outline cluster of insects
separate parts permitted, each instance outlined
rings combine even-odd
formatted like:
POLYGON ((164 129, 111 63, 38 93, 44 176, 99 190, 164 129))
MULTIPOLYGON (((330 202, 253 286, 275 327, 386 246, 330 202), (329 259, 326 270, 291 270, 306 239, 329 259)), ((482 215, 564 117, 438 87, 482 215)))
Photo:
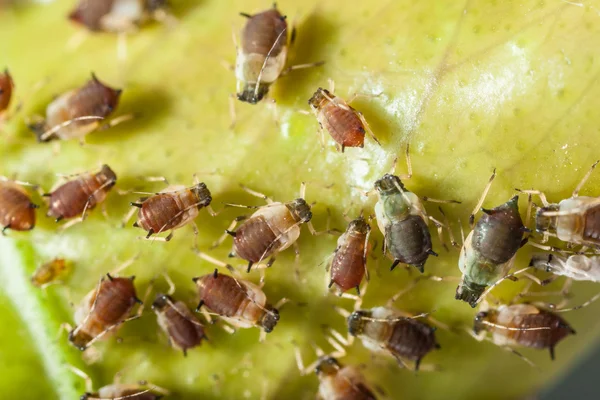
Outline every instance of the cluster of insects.
MULTIPOLYGON (((316 231, 312 224, 313 212, 305 197, 306 185, 302 185, 298 199, 277 202, 244 186, 246 192, 264 199, 267 204, 259 207, 225 203, 227 207, 256 208, 251 215, 237 217, 212 246, 217 247, 231 236, 232 244, 231 256, 244 260, 247 273, 272 267, 278 254, 297 245, 304 224, 312 235, 340 234, 328 266, 327 287, 333 294, 357 299, 352 312, 339 308, 347 323, 347 336, 330 328, 326 338, 335 350, 328 354, 317 348, 317 361, 305 368, 298 348, 295 355, 302 375, 314 370, 319 380, 319 397, 325 400, 350 399, 374 399, 378 397, 356 366, 344 365, 339 360, 357 337, 370 352, 388 355, 405 369, 436 369, 420 363, 431 351, 441 349, 435 330, 452 328, 427 314, 412 315, 393 306, 404 290, 391 298, 386 304, 366 309, 361 308, 369 275, 367 258, 374 249, 370 239, 372 218, 383 235, 383 254, 389 258, 392 271, 400 264, 423 274, 430 255, 436 257, 429 228, 433 223, 443 245, 445 232, 456 247, 450 221, 436 219, 426 213, 425 202, 459 204, 457 200, 441 200, 417 195, 406 188, 406 182, 413 176, 408 145, 406 151, 408 175, 396 175, 393 169, 374 182, 369 192, 377 195, 372 217, 361 214, 350 221, 345 231, 316 231)), ((469 220, 472 230, 463 240, 457 266, 462 275, 455 298, 479 308, 469 332, 476 340, 487 340, 524 358, 515 348, 522 347, 548 349, 553 359, 557 343, 576 332, 558 313, 575 309, 540 303, 491 301, 491 290, 503 281, 524 278, 542 286, 564 275, 570 281, 600 281, 600 257, 593 252, 600 244, 600 199, 577 195, 596 165, 595 163, 569 198, 552 205, 540 191, 518 190, 527 195, 532 208, 532 196, 538 196, 543 205, 537 211, 532 229, 521 218, 518 195, 493 208, 481 208, 495 178, 495 170, 469 220), (534 255, 527 267, 511 274, 518 250, 527 243, 545 251, 534 255), (550 236, 567 243, 565 251, 544 244, 550 236), (552 275, 541 281, 533 272, 539 269, 552 275), (540 242, 533 240, 533 230, 542 235, 540 242), (484 214, 475 222, 477 212, 484 214)), ((175 287, 166 273, 169 292, 156 294, 150 306, 172 347, 186 354, 209 338, 208 325, 216 315, 231 330, 256 327, 262 331, 261 340, 277 327, 286 298, 274 303, 267 298, 262 286, 254 283, 229 264, 200 250, 194 241, 194 251, 201 258, 218 266, 212 273, 190 278, 196 287, 198 304, 194 311, 184 300, 175 298, 175 287)), ((89 212, 103 205, 117 183, 117 173, 107 164, 97 170, 67 177, 47 193, 39 185, 4 177, 0 181, 0 226, 2 233, 33 230, 40 207, 64 229, 85 220, 89 212), (41 204, 32 200, 32 191, 40 193, 41 204)), ((299 68, 318 67, 322 62, 288 66, 288 47, 294 43, 295 29, 289 30, 287 19, 275 6, 258 14, 241 13, 246 20, 236 58, 237 99, 254 105, 268 96, 270 86, 281 76, 299 68)), ((147 301, 138 297, 134 276, 118 276, 133 260, 100 278, 96 286, 79 302, 73 317, 75 325, 69 328, 68 341, 83 352, 98 342, 113 337, 126 322, 142 317, 147 301)), ((29 126, 39 141, 82 139, 88 134, 122 121, 120 116, 108 121, 118 107, 122 90, 110 87, 93 75, 89 81, 49 102, 44 117, 33 117, 29 126)), ((130 203, 132 208, 124 219, 124 225, 138 212, 134 227, 144 230, 144 239, 169 242, 175 231, 190 224, 198 234, 195 221, 203 208, 212 216, 218 215, 211 207, 213 197, 207 185, 196 178, 192 186, 173 185, 130 203)), ((82 0, 68 17, 92 31, 126 32, 137 28, 144 20, 164 18, 168 5, 162 0, 82 0)), ((323 144, 323 131, 327 131, 342 153, 348 148, 364 146, 366 133, 381 146, 363 115, 330 89, 318 88, 307 103, 317 118, 323 144)), ((135 384, 115 383, 95 391, 82 370, 73 371, 88 380, 87 390, 81 399, 157 399, 169 392, 146 382, 135 384)), ((41 288, 62 281, 69 267, 69 260, 55 259, 41 266, 32 277, 32 284, 41 288)), ((7 70, 0 75, 0 118, 8 118, 15 85, 7 70)))

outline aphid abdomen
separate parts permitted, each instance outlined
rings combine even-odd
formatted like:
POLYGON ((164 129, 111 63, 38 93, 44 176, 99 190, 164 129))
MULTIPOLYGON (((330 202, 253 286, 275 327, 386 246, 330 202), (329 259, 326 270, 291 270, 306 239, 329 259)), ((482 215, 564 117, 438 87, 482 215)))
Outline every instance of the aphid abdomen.
POLYGON ((515 343, 521 346, 533 348, 552 348, 563 339, 570 334, 574 334, 575 332, 566 321, 554 313, 544 310, 538 310, 538 313, 529 313, 521 314, 517 312, 511 315, 504 315, 501 311, 497 321, 498 324, 512 328, 537 328, 550 327, 550 329, 530 330, 510 330, 491 327, 495 335, 504 336, 510 342, 515 343))
POLYGON ((138 225, 146 231, 151 231, 155 233, 162 232, 173 229, 181 223, 185 215, 182 205, 178 198, 177 194, 173 193, 167 194, 158 194, 149 198, 143 202, 138 217, 138 225))
POLYGON ((70 19, 85 26, 92 31, 98 31, 102 30, 101 22, 103 17, 108 14, 109 14, 113 6, 114 0, 81 0, 80 4, 77 7, 69 16, 70 19))
POLYGON ((360 119, 352 108, 348 110, 337 105, 332 102, 328 102, 320 111, 324 117, 319 120, 335 141, 342 146, 347 147, 364 147, 365 129, 360 119))
POLYGON ((438 346, 435 340, 434 330, 428 325, 413 319, 402 319, 394 323, 393 331, 387 342, 387 347, 393 355, 415 361, 419 360, 432 350, 438 346))
POLYGON ((0 114, 7 109, 10 103, 12 95, 13 87, 13 82, 11 77, 7 70, 6 72, 0 73, 0 114))
POLYGON ((600 245, 600 205, 598 205, 587 209, 584 216, 585 226, 583 232, 583 239, 585 243, 589 243, 597 245, 600 245))
POLYGON ((203 327, 196 317, 192 314, 183 302, 175 302, 174 307, 166 306, 163 312, 158 316, 164 320, 164 325, 170 338, 175 345, 183 350, 200 345, 202 340, 205 336, 203 327))
POLYGON ((353 367, 347 366, 341 369, 334 375, 323 378, 319 388, 319 394, 323 400, 376 400, 375 396, 372 392, 362 381, 362 376, 353 367))
POLYGON ((417 266, 423 266, 425 263, 432 249, 431 237, 427 225, 419 215, 410 215, 402 221, 396 221, 386 227, 385 237, 387 248, 394 259, 407 264, 417 266))
POLYGON ((247 22, 242 33, 241 40, 242 50, 247 54, 257 53, 265 56, 270 53, 270 57, 277 57, 287 45, 287 35, 284 31, 288 28, 284 17, 274 8, 252 16, 247 22))
POLYGON ((279 249, 281 240, 279 240, 276 234, 270 226, 264 216, 260 215, 252 217, 241 225, 237 230, 234 240, 234 250, 237 255, 243 259, 253 262, 260 262, 279 249), (279 243, 274 242, 277 240, 279 243))
POLYGON ((203 301, 207 308, 219 315, 229 317, 234 317, 247 299, 247 295, 243 288, 242 284, 235 281, 235 279, 227 275, 220 274, 216 277, 212 275, 206 275, 198 280, 197 284, 199 288, 200 300, 203 301))
MULTIPOLYGON (((114 278, 103 281, 100 287, 95 306, 93 318, 107 327, 119 323, 127 317, 137 301, 135 287, 131 278, 114 278)), ((95 300, 91 299, 90 306, 95 300)))
POLYGON ((86 175, 72 181, 66 183, 58 188, 51 194, 48 215, 55 218, 63 218, 67 219, 79 216, 82 214, 87 205, 88 210, 92 209, 106 198, 107 190, 100 189, 103 183, 97 179, 95 175, 86 175))
POLYGON ((25 231, 33 229, 36 220, 35 215, 35 207, 32 203, 28 194, 20 187, 15 184, 5 182, 0 184, 0 230, 7 227, 13 230, 20 231, 25 231))
POLYGON ((364 235, 358 235, 344 234, 344 244, 338 250, 334 256, 331 266, 331 281, 335 283, 343 292, 359 286, 365 274, 365 264, 364 255, 365 239, 364 235))
POLYGON ((473 249, 477 251, 487 260, 495 264, 502 264, 510 260, 516 253, 520 247, 523 233, 522 225, 509 226, 502 222, 494 219, 485 214, 478 222, 474 230, 472 242, 473 249))

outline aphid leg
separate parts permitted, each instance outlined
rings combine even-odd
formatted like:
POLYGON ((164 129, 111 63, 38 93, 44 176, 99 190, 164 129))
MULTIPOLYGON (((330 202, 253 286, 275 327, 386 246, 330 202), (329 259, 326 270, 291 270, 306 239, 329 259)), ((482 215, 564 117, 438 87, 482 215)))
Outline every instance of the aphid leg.
POLYGON ((95 130, 99 124, 98 120, 104 120, 104 117, 96 116, 81 116, 64 122, 53 127, 45 131, 41 132, 38 137, 38 141, 42 142, 50 140, 57 132, 61 129, 79 121, 91 120, 95 121, 88 126, 91 131, 95 130))
POLYGON ((236 99, 234 94, 229 94, 228 99, 229 97, 229 111, 231 122, 229 126, 229 130, 233 130, 237 122, 237 117, 235 105, 236 103, 236 99))
POLYGON ((337 331, 332 328, 329 328, 328 330, 331 336, 345 347, 348 347, 352 345, 355 337, 348 334, 348 335, 349 336, 345 337, 337 331))
POLYGON ((591 167, 587 172, 579 183, 574 190, 572 194, 572 197, 578 197, 579 192, 585 184, 589 178, 591 174, 597 165, 600 161, 600 160, 597 160, 591 167))
MULTIPOLYGON (((508 274, 495 282, 486 289, 485 290, 476 301, 474 307, 473 305, 473 309, 477 304, 481 303, 490 292, 503 281, 508 279, 509 280, 513 280, 513 281, 517 279, 516 276, 523 273, 532 268, 533 267, 529 266, 527 267, 510 274, 508 274)), ((511 261, 511 263, 514 262, 514 257, 511 261)))
POLYGON ((176 288, 174 283, 170 277, 166 272, 163 272, 162 275, 169 287, 169 289, 167 293, 167 295, 172 296, 175 292, 176 288))
POLYGON ((364 116, 361 112, 357 111, 357 114, 366 131, 376 143, 380 146, 382 146, 380 142, 374 134, 369 124, 366 120, 364 116))
POLYGON ((130 209, 123 218, 121 222, 121 228, 124 228, 129 221, 138 210, 138 208, 141 208, 141 203, 130 203, 132 207, 130 209))
MULTIPOLYGON (((84 219, 83 217, 80 217, 73 219, 62 225, 58 228, 59 231, 63 231, 71 227, 84 221, 84 219)), ((58 218, 57 221, 58 223, 58 218)))
POLYGON ((121 272, 133 264, 139 257, 139 253, 125 261, 113 269, 109 274, 111 276, 116 276, 121 272))
MULTIPOLYGON (((446 251, 450 251, 443 237, 443 232, 444 224, 436 219, 430 216, 427 216, 429 220, 433 222, 436 227, 437 235, 438 233, 438 238, 440 242, 446 251)), ((449 229, 449 227, 445 227, 447 228, 449 229)))
POLYGON ((147 236, 143 237, 138 237, 138 239, 151 241, 153 242, 157 241, 158 242, 168 242, 172 239, 174 235, 173 231, 170 232, 166 237, 152 236, 155 233, 151 230, 149 230, 147 236))
POLYGON ((211 249, 213 249, 221 245, 228 236, 232 236, 235 237, 235 231, 233 231, 233 230, 237 224, 239 222, 243 221, 249 217, 246 216, 239 216, 234 219, 230 225, 225 231, 225 233, 214 242, 210 248, 211 249))
POLYGON ((544 250, 548 251, 555 252, 563 253, 563 250, 552 246, 543 245, 539 243, 535 242, 531 240, 528 240, 527 243, 528 244, 534 247, 544 250))
POLYGON ((295 252, 294 263, 294 275, 296 280, 300 282, 300 249, 299 245, 297 241, 296 240, 293 244, 294 254, 295 252))
POLYGON ((281 72, 280 76, 284 76, 293 71, 294 70, 303 69, 321 66, 325 64, 325 61, 319 61, 317 62, 300 64, 292 65, 285 69, 281 72))
POLYGON ((547 199, 544 193, 540 191, 536 190, 523 190, 516 188, 515 189, 515 190, 521 193, 527 194, 531 196, 535 195, 539 196, 540 200, 544 206, 544 207, 548 207, 550 204, 547 200, 547 199))
POLYGON ((456 241, 451 227, 449 221, 440 205, 438 208, 443 218, 443 223, 447 230, 451 245, 459 250, 461 247, 456 241))
POLYGON ((475 214, 480 210, 487 195, 491 187, 493 181, 496 176, 496 169, 494 168, 493 172, 490 178, 483 191, 481 196, 472 212, 469 217, 469 223, 472 228, 474 225, 475 214))
POLYGON ((93 382, 91 378, 84 372, 80 369, 72 365, 68 364, 66 366, 70 371, 84 380, 85 384, 85 389, 87 393, 91 393, 93 390, 93 382))
POLYGON ((501 348, 516 355, 532 367, 536 369, 539 369, 539 367, 529 359, 522 354, 516 350, 510 347, 506 346, 498 346, 501 348))
POLYGON ((240 185, 242 189, 251 195, 257 197, 261 198, 268 204, 272 204, 273 202, 274 201, 264 194, 253 190, 243 185, 240 185))
POLYGON ((111 128, 120 124, 134 119, 136 115, 129 113, 131 114, 126 114, 119 116, 118 116, 103 124, 99 127, 99 130, 105 130, 111 128))

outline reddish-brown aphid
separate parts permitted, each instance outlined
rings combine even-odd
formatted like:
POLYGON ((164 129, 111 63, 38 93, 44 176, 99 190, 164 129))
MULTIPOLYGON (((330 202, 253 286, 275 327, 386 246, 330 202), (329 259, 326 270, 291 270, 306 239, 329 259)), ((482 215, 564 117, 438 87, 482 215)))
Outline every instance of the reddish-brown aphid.
POLYGON ((185 303, 181 301, 174 301, 172 297, 166 294, 158 294, 151 307, 157 315, 159 325, 168 336, 172 346, 182 350, 185 357, 188 349, 199 346, 206 337, 203 326, 200 322, 189 309, 185 303))
POLYGON ((103 165, 101 169, 97 174, 85 173, 79 176, 75 179, 63 184, 45 196, 49 197, 49 208, 47 215, 56 219, 57 222, 63 219, 69 219, 79 216, 83 220, 87 211, 92 209, 105 200, 110 190, 115 184, 117 179, 116 175, 108 165, 103 165))
POLYGON ((331 279, 329 283, 329 288, 335 283, 342 293, 354 287, 360 293, 359 286, 364 276, 368 275, 366 267, 366 260, 369 247, 368 239, 371 229, 369 225, 362 216, 350 222, 346 231, 338 240, 337 245, 331 265, 331 279))
POLYGON ((511 305, 502 305, 497 308, 479 312, 475 318, 474 325, 474 331, 478 339, 483 340, 488 332, 492 334, 492 342, 501 347, 509 347, 518 346, 542 349, 549 348, 551 359, 555 358, 554 347, 563 339, 569 335, 575 334, 575 330, 563 319, 553 312, 547 311, 530 304, 515 304, 511 305))
POLYGON ((10 74, 7 69, 2 73, 0 73, 0 116, 7 109, 10 103, 13 91, 14 83, 10 74))
POLYGON ((153 17, 156 12, 165 8, 167 0, 80 0, 78 6, 69 14, 69 19, 85 26, 92 31, 124 32, 133 30, 138 25, 153 17))
POLYGON ((315 371, 319 379, 319 398, 323 400, 376 400, 376 396, 366 384, 365 379, 357 368, 352 366, 343 366, 334 357, 323 357, 316 366, 315 371))
POLYGON ((30 128, 36 133, 38 141, 45 142, 55 139, 66 140, 76 138, 82 139, 86 135, 97 129, 100 125, 100 121, 111 115, 118 105, 122 90, 109 87, 100 82, 93 73, 92 79, 80 88, 72 90, 60 96, 50 103, 46 110, 46 120, 30 125, 30 128))
POLYGON ((98 286, 83 299, 76 311, 74 318, 77 326, 69 332, 69 341, 77 348, 83 351, 95 341, 107 338, 110 334, 114 334, 127 319, 131 311, 136 303, 143 303, 137 297, 133 282, 135 277, 123 278, 115 277, 109 274, 102 278, 98 286))
POLYGON ((336 143, 340 145, 341 150, 343 153, 346 147, 364 147, 364 140, 366 131, 379 145, 379 142, 370 129, 367 122, 362 114, 353 108, 344 100, 325 89, 319 88, 308 102, 315 114, 319 123, 321 131, 324 129, 329 133, 336 143))
POLYGON ((17 183, 7 180, 0 180, 0 225, 3 235, 8 228, 17 231, 25 231, 33 229, 36 221, 35 210, 38 206, 31 202, 29 194, 17 183))
MULTIPOLYGON (((177 229, 193 221, 196 217, 201 209, 206 207, 211 214, 215 215, 214 211, 209 207, 212 200, 211 194, 205 183, 199 183, 189 188, 179 185, 170 186, 158 193, 140 202, 134 202, 130 205, 139 208, 138 219, 134 224, 135 227, 139 227, 148 232, 147 238, 154 234, 159 234, 165 231, 177 229)), ((169 240, 172 236, 172 232, 166 239, 164 240, 169 240)))
POLYGON ((262 327, 266 333, 271 332, 279 320, 279 312, 268 303, 265 293, 257 286, 248 281, 234 278, 228 275, 220 274, 216 271, 212 274, 206 275, 192 279, 197 285, 200 300, 197 311, 204 305, 211 311, 217 314, 232 325, 239 328, 262 327))

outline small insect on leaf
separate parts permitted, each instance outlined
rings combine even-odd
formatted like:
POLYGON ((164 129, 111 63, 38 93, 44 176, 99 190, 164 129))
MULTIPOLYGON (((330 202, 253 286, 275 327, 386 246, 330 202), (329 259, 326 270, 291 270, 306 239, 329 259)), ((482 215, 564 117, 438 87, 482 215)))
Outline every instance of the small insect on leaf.
POLYGON ((34 286, 39 287, 44 287, 48 285, 56 282, 58 278, 62 277, 67 271, 67 263, 65 259, 58 258, 43 264, 36 269, 31 277, 31 281, 34 286))

